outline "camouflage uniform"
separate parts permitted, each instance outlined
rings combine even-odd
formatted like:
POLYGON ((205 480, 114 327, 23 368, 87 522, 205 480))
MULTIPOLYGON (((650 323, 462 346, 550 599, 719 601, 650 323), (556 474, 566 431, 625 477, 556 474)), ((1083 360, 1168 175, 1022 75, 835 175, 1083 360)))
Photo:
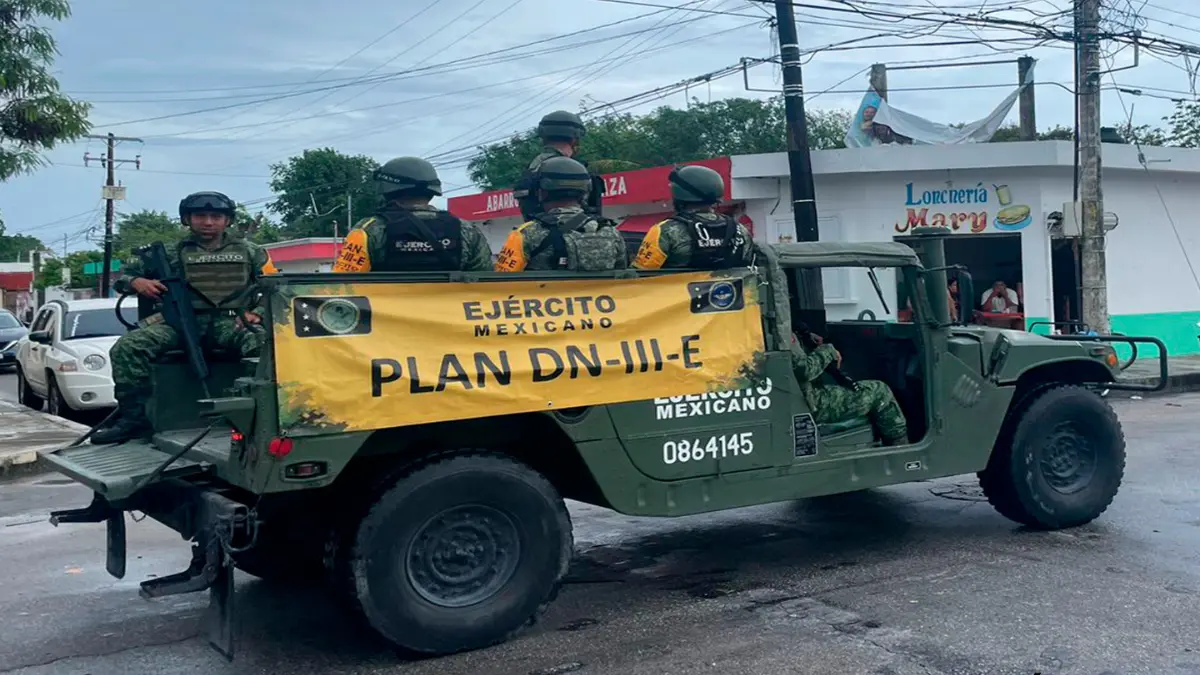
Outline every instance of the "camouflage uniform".
MULTIPOLYGON (((694 238, 689 232, 690 225, 674 217, 654 225, 646 234, 630 266, 640 269, 685 268, 693 266, 694 250, 694 238)), ((731 266, 750 266, 754 263, 755 249, 751 235, 747 228, 738 222, 734 239, 733 250, 730 257, 731 266)), ((689 215, 699 220, 716 223, 729 216, 712 212, 696 212, 689 215)))
MULTIPOLYGON (((383 262, 387 257, 388 248, 387 223, 382 217, 370 216, 356 224, 354 229, 347 236, 333 268, 334 272, 360 272, 383 271, 383 262)), ((486 237, 475 223, 461 222, 461 271, 490 271, 492 267, 492 252, 486 237)), ((419 218, 433 218, 445 213, 430 205, 409 207, 405 209, 419 218)))
POLYGON ((585 213, 581 206, 552 208, 536 220, 525 223, 511 233, 496 261, 494 270, 498 272, 516 272, 530 270, 551 270, 560 269, 586 271, 626 269, 628 265, 626 244, 614 225, 585 213), (566 266, 557 264, 556 255, 548 240, 552 235, 550 227, 562 228, 567 251, 566 266))
POLYGON ((906 420, 889 387, 884 382, 876 380, 861 380, 856 383, 856 389, 851 389, 835 384, 818 383, 828 365, 836 361, 836 349, 826 342, 808 354, 793 336, 791 348, 793 366, 803 394, 818 424, 836 423, 859 417, 867 417, 886 445, 908 444, 906 420))
MULTIPOLYGON (((146 318, 145 325, 122 335, 110 350, 115 397, 120 408, 133 418, 144 418, 144 407, 151 388, 151 372, 153 363, 168 351, 181 348, 180 338, 175 329, 161 321, 161 314, 146 318)), ((231 303, 220 303, 221 298, 209 298, 226 308, 218 310, 207 309, 207 303, 198 300, 195 304, 203 349, 208 352, 216 348, 232 351, 244 357, 257 355, 265 335, 260 331, 238 326, 237 315, 248 299, 250 286, 246 292, 231 303), (229 308, 236 303, 237 309, 229 308)), ((190 253, 220 254, 245 252, 252 285, 262 275, 276 272, 266 250, 227 231, 214 249, 205 249, 194 235, 184 238, 177 246, 167 246, 169 262, 174 272, 182 275, 181 257, 190 253)), ((131 281, 144 275, 141 264, 136 258, 124 266, 122 275, 113 285, 118 293, 132 293, 131 281)), ((262 305, 243 308, 261 315, 262 305)))

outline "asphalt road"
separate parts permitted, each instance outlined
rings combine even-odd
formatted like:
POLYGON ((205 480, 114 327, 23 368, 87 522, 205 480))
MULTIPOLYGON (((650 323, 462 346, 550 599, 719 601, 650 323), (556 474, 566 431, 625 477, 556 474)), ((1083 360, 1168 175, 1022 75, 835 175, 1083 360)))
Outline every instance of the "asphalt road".
POLYGON ((1061 533, 1030 533, 1003 519, 979 500, 971 477, 672 521, 634 519, 583 507, 574 508, 578 548, 569 583, 538 627, 506 645, 452 657, 410 662, 397 656, 317 590, 289 590, 245 577, 236 598, 241 615, 238 660, 227 664, 197 637, 205 596, 143 601, 136 594, 138 580, 183 570, 188 548, 172 533, 148 521, 132 525, 127 579, 114 581, 103 571, 103 527, 86 524, 51 528, 44 516, 51 507, 85 505, 88 496, 50 476, 0 488, 0 672, 26 675, 371 673, 417 675, 691 674, 934 675, 1200 674, 1200 458, 1197 453, 1200 394, 1116 402, 1129 439, 1128 477, 1112 508, 1092 525, 1061 533))
POLYGON ((11 370, 6 370, 0 373, 0 399, 11 401, 17 401, 17 388, 16 384, 17 380, 16 376, 11 370))

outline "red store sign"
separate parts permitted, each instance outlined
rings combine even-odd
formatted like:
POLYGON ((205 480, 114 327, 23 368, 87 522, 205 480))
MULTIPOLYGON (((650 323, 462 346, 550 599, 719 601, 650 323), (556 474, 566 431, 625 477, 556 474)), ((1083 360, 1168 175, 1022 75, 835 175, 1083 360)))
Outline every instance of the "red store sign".
MULTIPOLYGON (((618 173, 604 174, 605 192, 603 200, 605 205, 625 205, 664 202, 669 204, 671 200, 668 176, 674 167, 669 165, 618 173)), ((477 221, 520 216, 520 211, 511 190, 499 190, 449 198, 447 210, 463 220, 477 221)), ((725 181, 725 200, 730 199, 731 179, 731 161, 728 156, 713 159, 688 162, 684 164, 705 166, 718 172, 725 181)))

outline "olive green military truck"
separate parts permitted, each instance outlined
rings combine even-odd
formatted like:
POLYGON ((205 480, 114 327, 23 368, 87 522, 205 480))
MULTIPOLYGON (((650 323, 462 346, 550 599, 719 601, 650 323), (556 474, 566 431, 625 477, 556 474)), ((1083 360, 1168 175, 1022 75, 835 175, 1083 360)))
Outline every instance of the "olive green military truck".
MULTIPOLYGON (((931 235, 914 243, 793 243, 764 247, 756 268, 710 271, 497 274, 437 273, 273 276, 268 281, 267 343, 257 360, 209 359, 211 398, 205 398, 183 353, 156 366, 152 439, 102 447, 81 440, 45 456, 57 469, 95 492, 91 506, 52 514, 53 523, 107 522, 107 570, 119 579, 126 572, 125 512, 142 512, 179 533, 193 548, 188 570, 140 584, 147 598, 209 590, 212 645, 232 659, 233 569, 291 583, 327 583, 347 598, 380 635, 408 652, 443 654, 493 645, 519 632, 553 600, 573 554, 572 526, 564 498, 633 515, 671 517, 975 473, 989 501, 1007 518, 1038 529, 1075 527, 1099 517, 1116 495, 1125 464, 1123 430, 1098 389, 1139 388, 1121 381, 1113 341, 1155 341, 1128 337, 1055 338, 949 322, 942 239, 931 235), (843 354, 841 377, 886 381, 907 417, 909 443, 884 446, 865 417, 818 424, 792 367, 792 343, 801 321, 843 354), (912 290, 912 322, 861 319, 823 322, 799 305, 806 278, 834 267, 884 307, 892 279, 912 290)), ((847 386, 827 375, 823 386, 847 386)))

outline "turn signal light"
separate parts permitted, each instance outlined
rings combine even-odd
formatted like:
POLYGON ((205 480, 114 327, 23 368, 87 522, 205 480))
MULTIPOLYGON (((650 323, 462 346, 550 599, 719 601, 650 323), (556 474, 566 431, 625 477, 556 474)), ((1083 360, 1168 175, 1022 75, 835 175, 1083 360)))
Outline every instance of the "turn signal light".
POLYGON ((276 437, 271 440, 268 446, 268 453, 272 456, 278 459, 284 458, 291 453, 294 447, 293 439, 276 437))
POLYGON ((1118 358, 1115 352, 1109 352, 1106 357, 1107 364, 1111 367, 1117 367, 1118 363, 1118 358))

